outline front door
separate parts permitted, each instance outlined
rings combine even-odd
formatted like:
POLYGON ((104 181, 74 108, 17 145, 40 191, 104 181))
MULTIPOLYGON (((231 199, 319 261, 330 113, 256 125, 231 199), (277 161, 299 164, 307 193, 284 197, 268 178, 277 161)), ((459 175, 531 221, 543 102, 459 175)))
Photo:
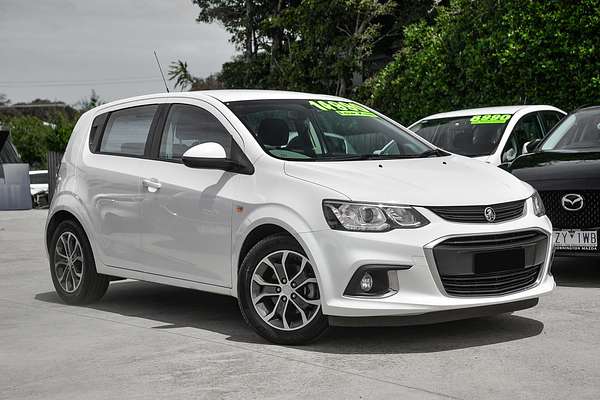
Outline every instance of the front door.
POLYGON ((145 255, 145 269, 150 273, 187 280, 226 287, 231 287, 231 226, 233 182, 240 177, 233 173, 211 169, 193 169, 182 164, 181 156, 188 149, 203 142, 216 142, 222 144, 229 156, 233 138, 214 115, 205 108, 187 104, 172 104, 169 109, 160 140, 157 160, 146 162, 143 183, 142 217, 143 221, 142 238, 145 255))

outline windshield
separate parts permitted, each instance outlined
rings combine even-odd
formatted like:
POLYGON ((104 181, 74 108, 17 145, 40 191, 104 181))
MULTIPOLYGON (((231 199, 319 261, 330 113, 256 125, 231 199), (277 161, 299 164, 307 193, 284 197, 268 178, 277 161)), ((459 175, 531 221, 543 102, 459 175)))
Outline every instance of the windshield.
POLYGON ((465 116, 450 118, 445 118, 424 120, 414 125, 411 129, 423 138, 439 147, 454 153, 470 157, 491 155, 495 151, 501 139, 505 129, 512 115, 508 114, 488 114, 486 115, 465 116))
POLYGON ((320 100, 256 100, 248 101, 229 102, 227 105, 245 125, 265 151, 276 158, 301 161, 323 161, 342 160, 425 157, 439 155, 437 151, 405 131, 356 103, 342 101, 320 100))
POLYGON ((600 151, 600 108, 579 111, 569 116, 557 125, 540 147, 540 150, 550 151, 554 150, 579 152, 590 151, 600 151))

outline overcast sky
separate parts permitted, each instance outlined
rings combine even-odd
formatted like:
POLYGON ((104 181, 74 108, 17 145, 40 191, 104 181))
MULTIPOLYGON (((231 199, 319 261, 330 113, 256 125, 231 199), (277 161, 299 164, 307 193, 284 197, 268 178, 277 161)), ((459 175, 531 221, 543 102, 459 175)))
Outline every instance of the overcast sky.
POLYGON ((198 9, 190 0, 11 0, 0 0, 0 92, 6 95, 13 103, 41 98, 64 101, 71 104, 89 96, 93 88, 104 101, 137 95, 165 91, 153 54, 156 48, 165 74, 169 63, 178 59, 186 60, 193 75, 203 77, 220 70, 221 65, 233 56, 234 48, 228 41, 229 36, 220 25, 195 23, 198 9))

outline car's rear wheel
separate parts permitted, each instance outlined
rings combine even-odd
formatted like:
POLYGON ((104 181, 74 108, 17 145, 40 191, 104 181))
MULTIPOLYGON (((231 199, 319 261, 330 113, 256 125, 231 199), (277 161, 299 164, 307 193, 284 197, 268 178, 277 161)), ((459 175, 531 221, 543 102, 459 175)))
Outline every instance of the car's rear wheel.
POLYGON ((239 271, 238 296, 241 311, 246 321, 262 336, 272 342, 282 344, 303 344, 318 338, 328 327, 327 319, 322 313, 319 286, 313 267, 301 247, 292 237, 285 235, 274 235, 266 238, 255 245, 246 256, 239 271))
POLYGON ((99 300, 107 290, 109 283, 108 278, 97 273, 93 254, 88 239, 80 225, 70 219, 59 224, 53 234, 49 247, 50 268, 52 280, 56 291, 63 301, 69 304, 77 305, 90 303, 99 300))

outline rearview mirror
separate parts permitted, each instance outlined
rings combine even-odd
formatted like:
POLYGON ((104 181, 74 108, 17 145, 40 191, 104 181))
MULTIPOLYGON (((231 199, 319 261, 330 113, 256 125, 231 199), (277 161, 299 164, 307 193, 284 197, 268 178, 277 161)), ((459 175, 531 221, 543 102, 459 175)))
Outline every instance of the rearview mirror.
POLYGON ((252 173, 247 165, 240 161, 228 158, 225 149, 221 144, 214 142, 208 142, 199 144, 188 149, 182 156, 183 163, 188 167, 202 169, 216 169, 226 171, 244 173, 252 173))

